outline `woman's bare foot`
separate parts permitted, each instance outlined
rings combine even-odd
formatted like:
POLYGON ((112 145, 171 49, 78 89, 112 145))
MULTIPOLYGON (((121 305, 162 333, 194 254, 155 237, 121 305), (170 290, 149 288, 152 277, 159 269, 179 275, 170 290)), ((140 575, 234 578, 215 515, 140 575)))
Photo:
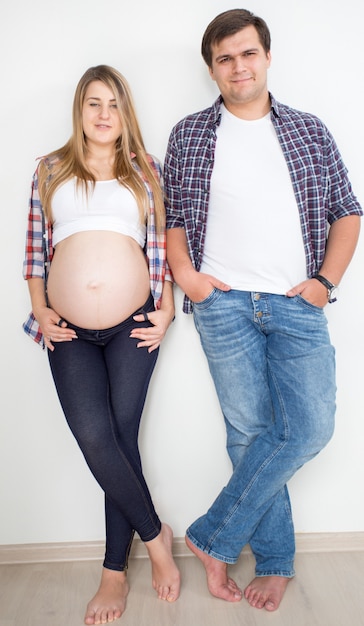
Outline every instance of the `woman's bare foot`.
POLYGON ((87 607, 84 621, 86 625, 96 625, 109 623, 121 617, 126 607, 126 600, 129 590, 129 586, 127 581, 125 572, 114 571, 104 568, 103 571, 99 589, 93 598, 89 603, 87 607))
POLYGON ((268 611, 275 611, 279 606, 287 586, 290 579, 285 577, 275 576, 256 577, 246 588, 244 592, 244 596, 252 607, 260 609, 264 608, 268 611))
POLYGON ((172 547, 173 535, 172 530, 167 524, 162 524, 161 532, 156 538, 144 543, 148 551, 152 566, 152 580, 153 588, 158 592, 158 598, 172 602, 176 601, 179 596, 180 590, 180 573, 174 561, 172 553, 172 547))
POLYGON ((242 592, 233 579, 229 578, 227 574, 227 564, 212 557, 199 550, 186 535, 185 539, 186 543, 189 548, 200 560, 204 566, 206 572, 208 589, 213 596, 231 602, 239 602, 242 598, 242 592))

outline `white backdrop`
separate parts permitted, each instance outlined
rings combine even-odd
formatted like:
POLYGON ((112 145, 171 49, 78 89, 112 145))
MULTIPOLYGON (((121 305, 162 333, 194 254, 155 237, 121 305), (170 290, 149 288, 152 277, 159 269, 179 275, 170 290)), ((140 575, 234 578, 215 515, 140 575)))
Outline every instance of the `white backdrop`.
MULTIPOLYGON (((21 275, 29 186, 36 158, 66 142, 71 131, 71 106, 76 82, 89 66, 102 63, 113 65, 126 75, 133 91, 147 149, 163 160, 170 127, 184 115, 208 106, 218 95, 200 55, 200 41, 206 25, 219 12, 237 6, 224 0, 165 0, 126 2, 122 0, 64 0, 56 3, 49 0, 20 1, 3 5, 0 28, 1 76, 1 174, 3 234, 0 250, 2 272, 1 339, 0 544, 98 540, 104 537, 103 498, 67 428, 51 381, 46 354, 22 333, 21 325, 29 309, 27 289, 21 275)), ((183 536, 187 524, 204 511, 231 473, 225 449, 223 421, 192 319, 181 312, 182 294, 176 289, 177 317, 164 343, 147 399, 140 440, 145 472, 161 518, 171 523, 177 536, 183 536)), ((364 204, 363 157, 364 134, 363 119, 362 25, 364 10, 359 0, 347 0, 344 6, 339 0, 310 0, 300 3, 287 0, 252 0, 244 6, 266 19, 272 34, 272 63, 269 80, 270 91, 281 101, 320 116, 334 134, 348 168, 356 194, 364 204)), ((364 530, 363 471, 364 426, 363 335, 363 237, 354 260, 341 286, 340 301, 328 309, 332 339, 337 349, 338 404, 336 433, 327 448, 292 479, 290 487, 297 532, 339 532, 364 530)))

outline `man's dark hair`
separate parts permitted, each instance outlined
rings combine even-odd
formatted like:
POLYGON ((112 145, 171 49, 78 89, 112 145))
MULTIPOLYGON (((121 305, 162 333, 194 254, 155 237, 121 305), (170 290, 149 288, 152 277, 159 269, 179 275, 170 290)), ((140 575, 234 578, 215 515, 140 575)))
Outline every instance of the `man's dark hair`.
POLYGON ((203 36, 201 48, 202 55, 208 67, 212 67, 212 46, 219 43, 225 38, 235 34, 248 26, 254 26, 258 33, 259 39, 266 53, 270 52, 271 40, 270 33, 267 25, 263 19, 244 9, 232 9, 219 14, 207 27, 203 36))

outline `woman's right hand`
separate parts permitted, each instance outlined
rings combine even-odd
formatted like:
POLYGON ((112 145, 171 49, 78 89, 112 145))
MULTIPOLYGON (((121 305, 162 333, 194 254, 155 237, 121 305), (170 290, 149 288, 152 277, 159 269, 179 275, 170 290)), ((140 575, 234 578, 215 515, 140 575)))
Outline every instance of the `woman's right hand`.
POLYGON ((42 306, 35 311, 33 309, 33 313, 39 324, 44 337, 45 344, 48 349, 52 351, 54 350, 54 342, 72 341, 73 339, 77 339, 77 335, 75 331, 67 327, 67 323, 52 309, 46 306, 42 306))

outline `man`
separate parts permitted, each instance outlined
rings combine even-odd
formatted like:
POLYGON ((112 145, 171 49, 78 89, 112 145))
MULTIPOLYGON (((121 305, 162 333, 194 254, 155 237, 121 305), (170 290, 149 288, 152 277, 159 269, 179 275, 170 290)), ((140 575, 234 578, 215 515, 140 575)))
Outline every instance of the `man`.
POLYGON ((202 55, 221 94, 212 107, 181 120, 171 132, 165 163, 165 181, 167 201, 167 257, 176 281, 185 293, 184 312, 192 312, 215 384, 227 428, 227 447, 234 468, 230 480, 207 512, 187 529, 186 544, 205 566, 210 593, 228 601, 239 601, 244 594, 227 574, 227 566, 236 562, 244 545, 249 543, 256 560, 256 577, 243 592, 250 605, 272 611, 278 608, 289 579, 294 576, 294 532, 286 483, 303 464, 315 456, 327 443, 333 433, 335 406, 335 374, 334 351, 328 335, 324 306, 336 300, 336 289, 352 257, 358 240, 362 211, 352 191, 347 172, 331 134, 318 118, 278 103, 267 89, 267 72, 271 62, 269 29, 263 20, 244 9, 234 9, 218 15, 207 27, 202 42, 202 55))

